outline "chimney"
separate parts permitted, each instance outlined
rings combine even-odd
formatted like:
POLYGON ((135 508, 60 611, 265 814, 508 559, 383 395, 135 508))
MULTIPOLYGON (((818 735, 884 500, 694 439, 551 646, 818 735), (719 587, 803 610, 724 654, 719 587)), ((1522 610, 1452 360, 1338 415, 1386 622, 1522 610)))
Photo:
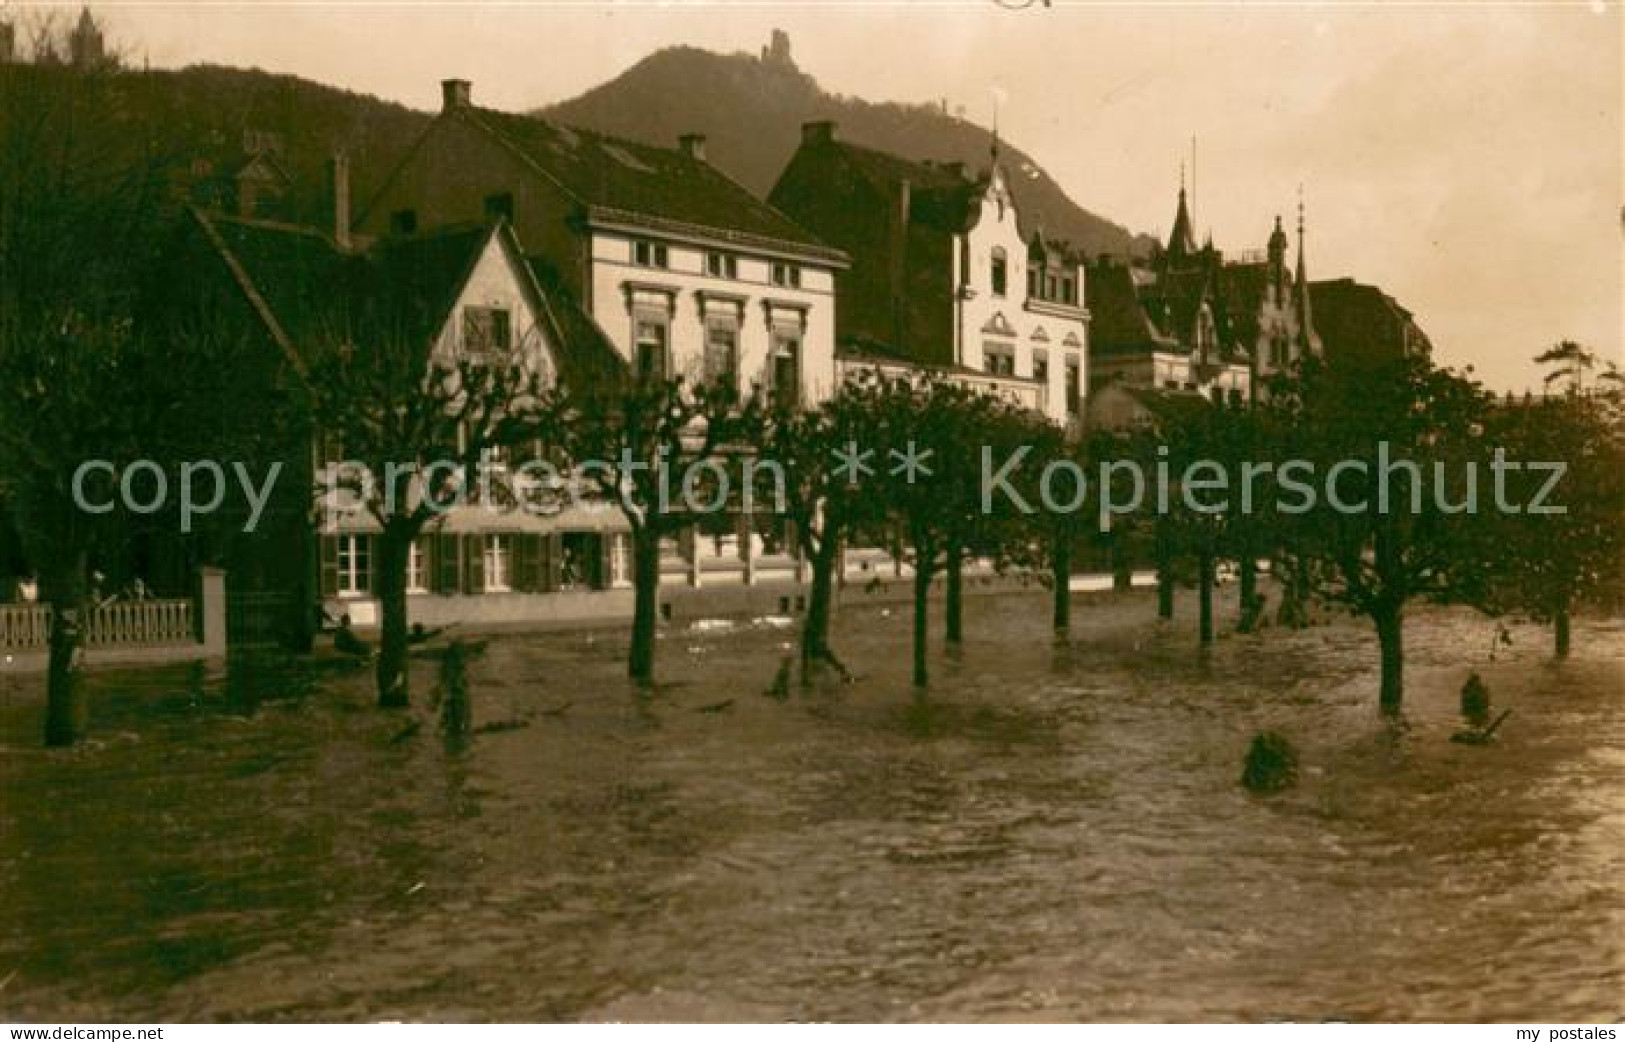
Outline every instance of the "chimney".
POLYGON ((698 133, 687 133, 679 136, 679 146, 681 151, 690 158, 700 162, 706 162, 706 136, 698 133))
POLYGON ((333 153, 329 162, 330 182, 333 205, 333 236, 336 246, 342 251, 347 251, 351 248, 350 219, 350 194, 348 157, 343 151, 333 153))
POLYGON ((901 348, 907 343, 906 296, 908 260, 907 252, 911 214, 911 184, 906 178, 897 182, 892 209, 888 222, 889 253, 888 278, 892 311, 892 329, 894 346, 901 348))
POLYGON ((471 103, 471 81, 460 79, 446 79, 441 81, 443 104, 443 111, 450 111, 456 109, 469 107, 471 103))
POLYGON ((802 128, 802 145, 829 144, 834 143, 836 139, 836 123, 832 121, 815 121, 803 123, 802 128))

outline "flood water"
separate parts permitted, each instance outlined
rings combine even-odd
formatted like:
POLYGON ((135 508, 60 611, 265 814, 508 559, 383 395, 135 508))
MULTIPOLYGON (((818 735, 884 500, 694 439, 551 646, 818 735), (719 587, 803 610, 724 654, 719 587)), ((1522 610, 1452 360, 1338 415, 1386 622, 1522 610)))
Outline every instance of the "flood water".
MULTIPOLYGON (((970 599, 966 648, 956 660, 936 656, 933 690, 921 701, 907 687, 907 610, 864 607, 842 613, 836 645, 861 679, 780 700, 765 696, 792 633, 769 623, 666 632, 660 650, 664 687, 641 699, 621 679, 622 634, 513 636, 494 641, 473 669, 477 737, 449 748, 429 718, 374 711, 365 672, 257 677, 258 692, 186 668, 94 675, 93 741, 76 751, 38 750, 40 680, 0 677, 0 1019, 1025 1020, 1604 1020, 1625 1015, 1625 624, 1601 619, 1577 624, 1573 660, 1553 664, 1546 632, 1521 627, 1490 662, 1494 625, 1467 612, 1417 612, 1409 624, 1407 730, 1386 727, 1375 712, 1375 641, 1359 622, 1225 639, 1205 658, 1196 652, 1188 599, 1176 625, 1158 627, 1144 594, 1079 597, 1072 643, 1051 645, 1044 594, 970 599), (1250 736, 1265 727, 1286 733, 1302 751, 1301 785, 1275 797, 1252 797, 1235 784, 1250 736), (1491 746, 1453 745, 1459 687, 1471 667, 1487 679, 1497 707, 1516 710, 1491 746)), ((414 677, 420 706, 435 683, 431 663, 414 677)))

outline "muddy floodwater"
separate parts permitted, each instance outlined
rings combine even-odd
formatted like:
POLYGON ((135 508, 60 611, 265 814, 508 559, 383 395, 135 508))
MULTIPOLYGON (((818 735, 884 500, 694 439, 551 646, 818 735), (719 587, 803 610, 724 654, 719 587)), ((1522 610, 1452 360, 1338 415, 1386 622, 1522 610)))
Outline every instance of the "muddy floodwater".
MULTIPOLYGON (((1625 1015, 1625 625, 1605 619, 1577 623, 1573 659, 1551 662, 1548 633, 1520 626, 1491 662, 1494 624, 1467 612, 1417 611, 1409 622, 1407 729, 1385 727, 1375 711, 1376 643, 1357 621, 1224 640, 1199 656, 1187 598, 1175 624, 1159 627, 1143 594, 1079 597, 1072 642, 1052 645, 1043 595, 971 598, 963 654, 934 658, 934 687, 920 700, 907 687, 907 610, 860 606, 841 614, 836 645, 861 678, 779 700, 766 696, 792 633, 774 620, 667 630, 660 642, 661 689, 641 698, 623 681, 621 633, 506 636, 472 667, 477 737, 448 747, 429 716, 374 711, 364 671, 211 676, 189 669, 93 674, 93 741, 67 753, 39 750, 41 681, 0 673, 0 1019, 163 1021, 201 1019, 1027 1020, 1382 1019, 1592 1021, 1625 1015), (1304 773, 1296 790, 1260 799, 1236 785, 1250 735, 1268 727, 1299 745, 1304 773), (1459 686, 1475 667, 1510 717, 1492 746, 1453 745, 1459 686)), ((420 707, 435 683, 426 661, 413 680, 420 707)))

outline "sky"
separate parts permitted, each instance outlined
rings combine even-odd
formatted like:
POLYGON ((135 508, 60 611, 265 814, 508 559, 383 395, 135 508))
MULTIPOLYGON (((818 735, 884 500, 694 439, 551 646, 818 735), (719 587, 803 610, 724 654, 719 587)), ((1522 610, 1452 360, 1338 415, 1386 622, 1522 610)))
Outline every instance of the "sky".
POLYGON ((1277 213, 1291 229, 1301 189, 1307 216, 1309 274, 1378 283, 1414 313, 1445 365, 1468 366, 1491 388, 1520 390, 1540 382, 1531 357, 1560 338, 1576 339, 1625 364, 1625 149, 1622 17, 1618 2, 1563 4, 1068 4, 1009 11, 991 0, 955 2, 549 3, 269 2, 103 3, 95 8, 121 40, 157 67, 210 61, 290 73, 429 110, 438 106, 439 79, 471 78, 478 103, 518 110, 568 98, 613 77, 654 49, 677 44, 755 53, 777 27, 789 32, 797 64, 829 90, 875 101, 946 101, 986 124, 998 104, 1001 134, 1035 156, 1079 204, 1135 230, 1167 234, 1184 163, 1198 229, 1227 252, 1262 248, 1277 213))

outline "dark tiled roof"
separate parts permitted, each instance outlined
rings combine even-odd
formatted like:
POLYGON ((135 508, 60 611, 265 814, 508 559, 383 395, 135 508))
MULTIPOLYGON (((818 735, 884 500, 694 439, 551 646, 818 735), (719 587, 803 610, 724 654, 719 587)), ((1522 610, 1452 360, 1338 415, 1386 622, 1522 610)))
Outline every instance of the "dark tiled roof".
MULTIPOLYGON (((312 346, 339 335, 354 321, 383 322, 391 332, 428 347, 443 326, 487 244, 494 235, 509 235, 516 259, 521 255, 505 225, 467 225, 445 228, 418 235, 382 240, 364 253, 341 253, 327 236, 310 229, 268 222, 206 215, 194 210, 194 217, 241 289, 295 366, 300 367, 312 346)), ((534 264, 525 269, 534 279, 562 381, 573 382, 616 379, 625 374, 625 363, 598 327, 549 270, 534 264)))
POLYGON ((1431 349, 1429 341, 1408 310, 1380 288, 1345 278, 1309 283, 1315 324, 1329 358, 1334 362, 1368 364, 1411 353, 1427 354, 1431 349))
POLYGON ((489 225, 464 225, 433 230, 424 234, 382 240, 366 254, 366 262, 356 273, 358 284, 353 288, 382 308, 399 332, 413 342, 429 343, 438 334, 493 232, 489 225))
POLYGON ((1113 264, 1091 267, 1086 284, 1086 300, 1092 317, 1090 336, 1091 352, 1095 354, 1122 354, 1174 349, 1178 345, 1160 332, 1147 314, 1130 268, 1113 264))
POLYGON ((679 230, 704 229, 726 239, 788 245, 838 262, 842 258, 803 228, 709 164, 677 150, 659 148, 528 117, 473 107, 452 111, 492 135, 519 154, 538 174, 556 183, 591 215, 613 220, 665 222, 679 230))
POLYGON ((233 278, 296 367, 302 358, 297 346, 330 333, 341 317, 334 301, 354 277, 351 260, 338 252, 330 239, 313 230, 284 224, 206 214, 193 210, 193 217, 229 269, 233 278))
POLYGON ((557 273, 543 263, 532 258, 530 268, 542 292, 558 334, 555 356, 561 382, 570 387, 615 386, 630 376, 627 363, 598 325, 570 293, 557 273))

